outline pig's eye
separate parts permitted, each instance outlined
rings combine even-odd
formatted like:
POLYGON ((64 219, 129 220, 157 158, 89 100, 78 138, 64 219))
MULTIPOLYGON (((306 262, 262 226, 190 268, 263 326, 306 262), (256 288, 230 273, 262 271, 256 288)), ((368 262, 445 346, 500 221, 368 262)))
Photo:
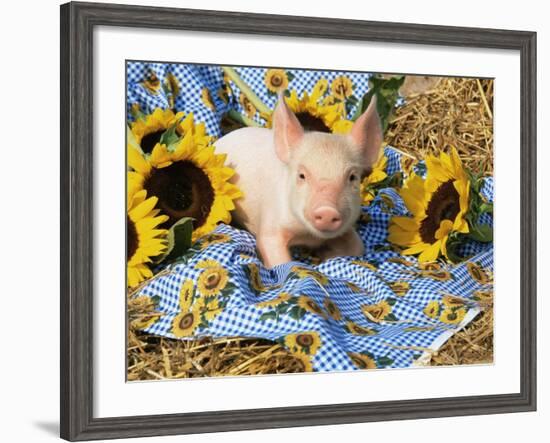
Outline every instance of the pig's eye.
POLYGON ((351 174, 349 177, 349 181, 352 182, 356 181, 358 178, 356 174, 351 174))
POLYGON ((298 176, 300 180, 305 180, 306 176, 305 178, 305 174, 301 173, 300 172, 298 176))

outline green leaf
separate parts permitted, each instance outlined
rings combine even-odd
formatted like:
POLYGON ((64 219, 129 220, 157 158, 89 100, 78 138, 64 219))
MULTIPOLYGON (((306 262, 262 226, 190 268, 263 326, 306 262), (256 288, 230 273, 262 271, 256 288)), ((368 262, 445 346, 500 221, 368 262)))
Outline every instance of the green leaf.
POLYGON ((490 225, 486 224, 474 224, 470 230, 469 236, 475 240, 481 242, 491 242, 493 239, 493 229, 490 225))
POLYGON ((347 98, 348 103, 352 105, 353 106, 357 104, 358 102, 358 98, 353 95, 347 98))
POLYGON ((302 318, 305 313, 305 311, 300 307, 296 305, 295 305, 288 311, 288 315, 292 318, 298 321, 302 318))
POLYGON ((274 311, 269 311, 260 315, 259 320, 259 321, 263 322, 267 320, 274 320, 278 317, 276 312, 274 311))
POLYGON ((164 144, 168 147, 175 143, 179 140, 179 137, 176 131, 177 126, 179 122, 176 122, 163 133, 159 141, 160 144, 164 144))
POLYGON ((185 217, 176 222, 168 231, 167 238, 167 249, 163 254, 156 258, 155 263, 168 262, 181 258, 191 245, 191 241, 193 229, 192 222, 193 218, 185 217))
POLYGON ((393 359, 386 356, 382 357, 381 357, 376 360, 376 363, 378 367, 384 367, 393 364, 394 360, 393 359))
POLYGON ((392 313, 390 313, 384 317, 384 320, 387 321, 396 321, 398 320, 396 316, 392 313))
POLYGON ((281 303, 275 307, 276 312, 279 314, 286 314, 289 309, 290 309, 290 305, 286 303, 281 303))
POLYGON ((482 203, 479 208, 479 212, 482 213, 493 213, 493 204, 491 203, 482 203))
POLYGON ((397 76, 386 79, 378 76, 374 76, 369 79, 369 90, 362 98, 352 119, 354 121, 367 109, 373 96, 376 95, 377 99, 377 110, 379 114, 384 132, 387 128, 389 119, 392 113, 399 96, 399 89, 402 85, 405 79, 405 76, 397 76))
POLYGON ((288 79, 289 82, 293 80, 295 78, 294 73, 293 75, 290 71, 286 71, 286 75, 288 79))

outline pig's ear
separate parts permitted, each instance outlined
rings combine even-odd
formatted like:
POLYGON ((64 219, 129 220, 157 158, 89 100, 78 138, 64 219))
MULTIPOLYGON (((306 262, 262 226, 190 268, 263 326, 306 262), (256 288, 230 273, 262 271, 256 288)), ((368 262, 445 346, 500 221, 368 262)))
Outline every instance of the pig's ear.
POLYGON ((276 153, 280 160, 286 163, 289 161, 291 150, 296 147, 301 143, 304 131, 300 123, 297 118, 287 105, 282 94, 280 94, 277 106, 273 114, 273 121, 274 141, 276 153))
POLYGON ((378 158, 380 149, 383 141, 383 134, 379 116, 377 110, 377 100, 374 94, 367 109, 356 121, 350 132, 350 136, 355 145, 361 149, 365 163, 365 168, 370 168, 375 163, 378 158))

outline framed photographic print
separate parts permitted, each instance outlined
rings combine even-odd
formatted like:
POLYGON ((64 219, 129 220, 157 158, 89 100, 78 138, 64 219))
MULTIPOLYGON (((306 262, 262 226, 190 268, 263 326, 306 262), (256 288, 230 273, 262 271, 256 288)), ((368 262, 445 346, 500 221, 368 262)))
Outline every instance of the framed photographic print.
POLYGON ((536 33, 527 32, 70 2, 61 8, 61 436, 69 441, 527 411, 536 409, 536 301, 536 140, 536 33))

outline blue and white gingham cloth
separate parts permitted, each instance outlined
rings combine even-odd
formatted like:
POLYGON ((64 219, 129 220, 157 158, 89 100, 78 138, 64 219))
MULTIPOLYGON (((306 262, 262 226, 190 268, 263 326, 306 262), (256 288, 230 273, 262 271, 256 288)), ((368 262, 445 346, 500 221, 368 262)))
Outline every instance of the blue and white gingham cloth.
MULTIPOLYGON (((370 205, 363 208, 363 215, 357 229, 365 245, 364 257, 337 257, 316 265, 305 259, 266 269, 258 257, 254 237, 247 232, 221 223, 214 232, 228 236, 229 241, 214 243, 202 248, 200 239, 182 261, 172 265, 141 289, 138 295, 154 298, 161 317, 143 330, 149 333, 170 338, 176 338, 172 332, 174 319, 180 314, 180 292, 184 283, 191 279, 196 287, 202 273, 207 271, 196 265, 209 259, 227 271, 232 292, 224 297, 225 307, 218 315, 196 329, 193 336, 227 337, 236 336, 265 338, 285 344, 285 336, 316 333, 320 344, 309 357, 314 371, 353 370, 362 368, 355 363, 357 355, 366 358, 379 368, 401 368, 411 366, 427 353, 435 350, 476 316, 480 308, 474 296, 478 291, 492 292, 492 280, 482 281, 474 277, 469 267, 473 264, 488 276, 493 274, 493 243, 470 242, 461 249, 463 256, 473 256, 458 266, 440 262, 440 274, 430 275, 420 268, 414 257, 400 255, 387 241, 388 224, 392 215, 406 215, 408 211, 394 188, 381 189, 370 205), (289 308, 301 296, 306 295, 320 307, 320 312, 283 310, 275 315, 275 307, 258 307, 259 303, 275 299, 282 292, 290 295, 289 308), (465 314, 457 324, 440 321, 440 316, 427 316, 427 306, 436 304, 443 311, 445 298, 451 295, 460 302, 465 314), (377 319, 364 315, 364 306, 385 306, 385 317, 377 319), (317 271, 324 278, 320 279, 291 271, 296 266, 317 271), (259 272, 263 290, 258 290, 251 282, 251 269, 259 272), (350 332, 349 323, 370 330, 369 336, 350 332), (326 307, 327 299, 336 304, 340 314, 332 317, 326 307), (396 284, 410 286, 407 291, 396 290, 396 284)), ((157 107, 167 107, 168 100, 162 94, 152 95, 139 84, 146 69, 153 68, 161 80, 170 72, 178 77, 185 86, 175 101, 177 111, 194 112, 196 121, 205 121, 210 134, 219 134, 220 113, 236 102, 225 103, 215 94, 222 82, 221 69, 211 66, 128 63, 128 105, 138 102, 145 113, 157 107), (216 104, 216 111, 206 108, 199 97, 203 87, 208 87, 216 104)), ((263 77, 265 70, 261 68, 243 68, 238 71, 260 97, 273 107, 275 98, 263 93, 263 77)), ((310 91, 320 76, 335 76, 342 73, 293 70, 295 84, 302 90, 310 91)), ((386 148, 388 175, 400 170, 400 153, 390 148, 386 148)), ((368 74, 348 73, 357 87, 356 95, 360 97, 367 89, 368 74)), ((492 201, 493 178, 487 178, 482 192, 488 201, 492 201)), ((492 217, 485 220, 492 225, 492 217)))
MULTIPOLYGON (((180 91, 174 99, 174 106, 177 111, 193 112, 196 121, 204 121, 209 134, 218 137, 222 135, 220 127, 222 115, 230 109, 234 109, 246 115, 239 100, 240 90, 234 83, 230 81, 231 91, 225 102, 221 92, 224 86, 223 72, 219 66, 207 65, 127 62, 127 101, 129 111, 132 104, 139 104, 142 111, 147 114, 159 107, 164 109, 169 107, 169 94, 163 87, 154 95, 142 84, 147 75, 152 71, 163 84, 169 75, 174 76, 180 86, 180 91), (206 87, 215 109, 208 107, 201 98, 206 87)), ((353 95, 359 99, 368 91, 368 80, 371 75, 367 73, 328 71, 318 71, 294 69, 286 69, 294 77, 289 82, 288 89, 298 90, 300 98, 302 90, 311 92, 315 84, 322 78, 329 80, 329 85, 335 78, 344 75, 353 82, 353 95)), ((268 68, 246 68, 234 68, 240 76, 254 91, 259 98, 271 109, 275 107, 277 95, 269 92, 264 80, 268 68)), ((252 119, 261 124, 265 123, 257 112, 252 119)), ((355 112, 355 107, 349 107, 348 118, 355 112)))

